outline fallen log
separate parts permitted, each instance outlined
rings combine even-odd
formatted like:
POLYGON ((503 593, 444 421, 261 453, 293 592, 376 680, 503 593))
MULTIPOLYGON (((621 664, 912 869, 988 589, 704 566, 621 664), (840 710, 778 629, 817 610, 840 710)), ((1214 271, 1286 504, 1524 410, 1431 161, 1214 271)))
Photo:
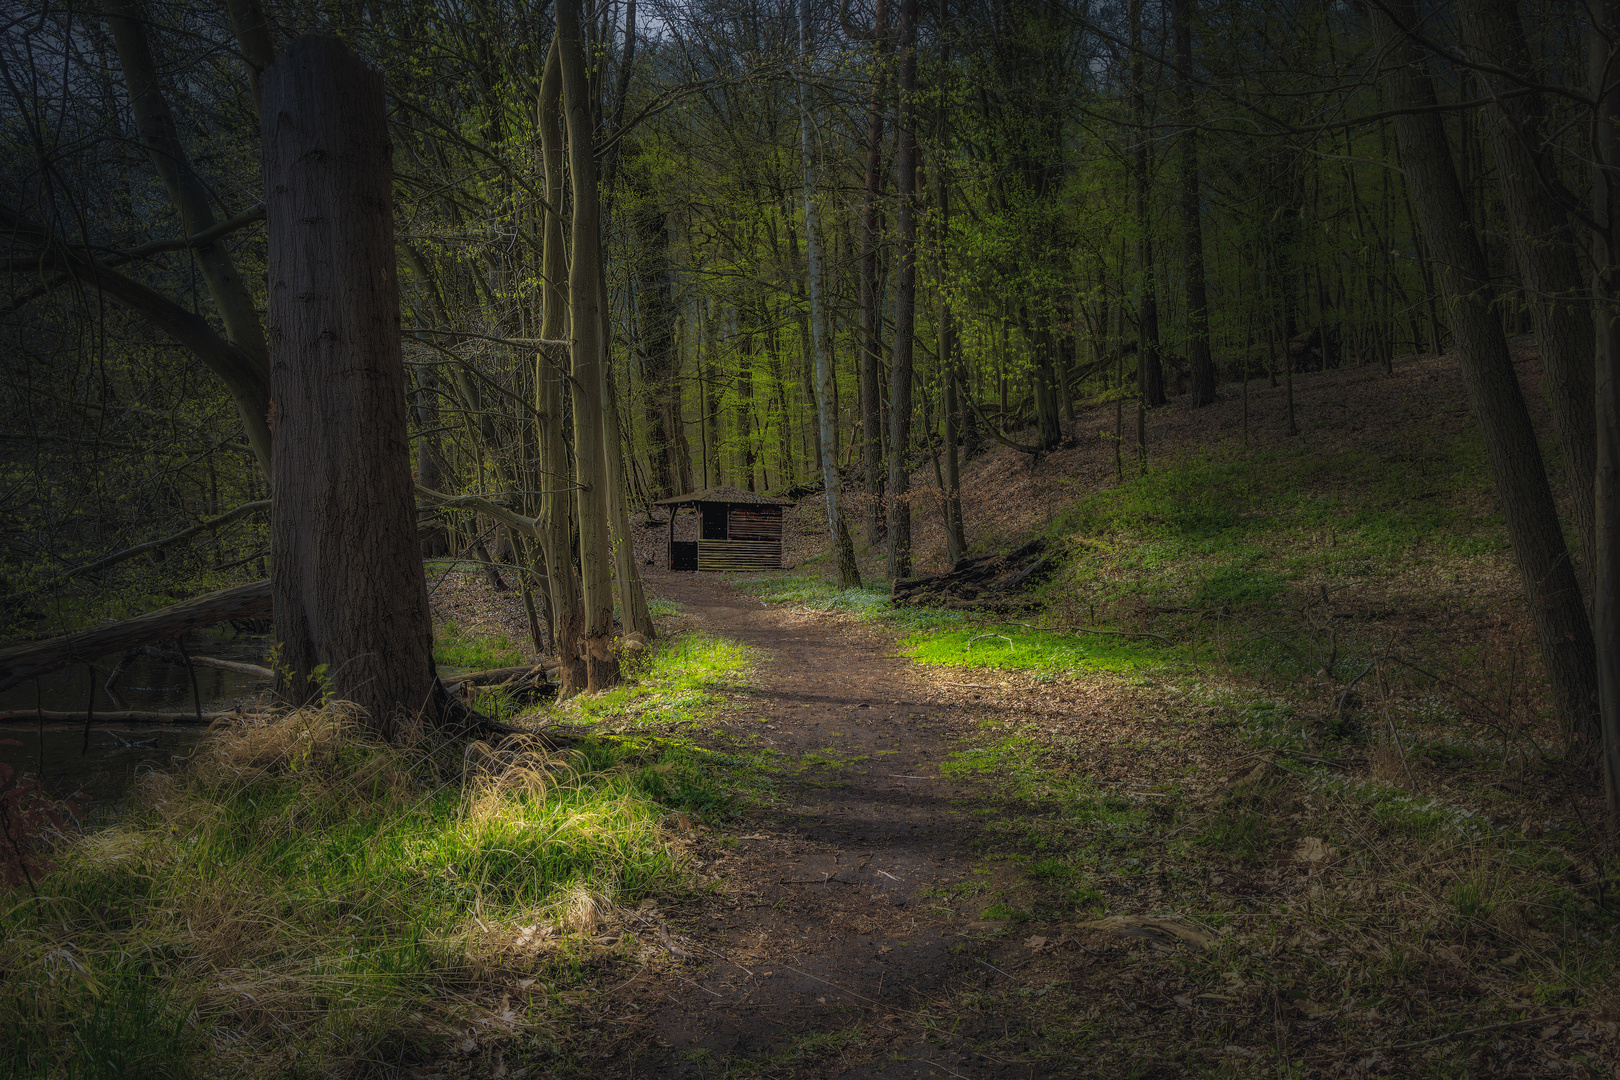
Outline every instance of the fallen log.
MULTIPOLYGON (((206 656, 194 655, 189 657, 189 663, 195 666, 227 671, 248 675, 267 681, 274 680, 274 671, 261 665, 206 656)), ((143 653, 163 662, 181 666, 187 664, 187 659, 176 652, 150 647, 142 650, 143 653)))
POLYGON ((949 572, 934 576, 897 580, 891 590, 891 600, 896 603, 938 604, 943 606, 958 607, 990 603, 1017 591, 1054 567, 1043 539, 1036 539, 1010 552, 963 559, 949 572))
POLYGON ((443 679, 448 687, 468 683, 474 685, 483 686, 499 684, 521 676, 539 675, 542 679, 559 670, 559 665, 558 664, 523 665, 499 668, 448 676, 443 679))
POLYGON ((76 663, 91 663, 110 654, 178 636, 193 629, 234 619, 265 618, 272 614, 270 583, 266 580, 216 591, 138 616, 69 635, 13 645, 0 650, 0 691, 27 680, 76 663))
POLYGON ((81 711, 37 710, 11 710, 0 713, 0 724, 71 723, 82 726, 88 719, 93 725, 110 724, 164 724, 198 726, 206 726, 218 721, 238 718, 238 713, 231 711, 198 714, 194 711, 181 713, 145 710, 96 711, 92 714, 81 711))

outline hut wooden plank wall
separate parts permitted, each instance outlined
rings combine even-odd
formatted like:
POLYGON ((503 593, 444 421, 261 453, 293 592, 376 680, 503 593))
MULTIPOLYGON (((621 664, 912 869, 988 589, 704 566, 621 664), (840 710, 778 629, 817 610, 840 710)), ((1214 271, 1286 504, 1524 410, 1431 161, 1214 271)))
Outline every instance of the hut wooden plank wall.
POLYGON ((782 564, 783 509, 789 502, 734 488, 713 488, 678 496, 655 503, 670 508, 669 537, 670 569, 682 571, 736 571, 780 569, 782 564), (676 518, 683 508, 692 508, 699 516, 699 538, 695 541, 675 540, 676 518))

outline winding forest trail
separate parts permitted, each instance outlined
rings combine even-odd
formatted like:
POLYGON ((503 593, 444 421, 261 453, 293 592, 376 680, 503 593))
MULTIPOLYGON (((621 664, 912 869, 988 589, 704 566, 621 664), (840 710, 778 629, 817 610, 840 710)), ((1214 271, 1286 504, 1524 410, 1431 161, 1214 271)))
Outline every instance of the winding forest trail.
POLYGON ((973 988, 1032 984, 1031 961, 1068 968, 1087 951, 1035 923, 980 919, 989 897, 1028 886, 1021 872, 984 858, 993 808, 983 784, 958 785, 940 773, 957 736, 970 724, 960 709, 939 702, 927 684, 955 678, 895 657, 893 640, 845 618, 764 604, 704 575, 660 575, 652 580, 658 593, 681 604, 697 629, 747 643, 762 655, 754 686, 735 696, 726 723, 761 733, 784 765, 779 801, 725 836, 701 833, 695 848, 703 872, 719 880, 715 895, 655 913, 677 936, 665 938, 681 961, 669 969, 652 967, 614 993, 621 1036, 603 1056, 608 1075, 667 1078, 725 1076, 741 1072, 828 1077, 1041 1076, 1065 1074, 1013 1058, 1034 1048, 1018 1036, 1019 1021, 996 1009, 966 1016, 948 1003, 973 988), (968 882, 969 904, 950 892, 968 882), (1029 947, 1042 934, 1059 947, 1029 947), (994 1055, 975 1048, 990 1039, 994 1055))

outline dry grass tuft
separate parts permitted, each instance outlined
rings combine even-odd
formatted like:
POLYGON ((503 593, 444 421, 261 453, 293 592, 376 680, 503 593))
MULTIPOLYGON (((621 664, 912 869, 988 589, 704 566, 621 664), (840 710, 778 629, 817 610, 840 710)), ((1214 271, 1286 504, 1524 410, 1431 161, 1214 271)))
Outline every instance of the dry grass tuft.
MULTIPOLYGON (((465 1013, 488 1010, 515 959, 520 927, 553 920, 571 933, 591 934, 611 910, 614 893, 685 883, 680 862, 657 823, 662 811, 606 750, 597 759, 548 754, 532 739, 458 747, 419 734, 411 745, 386 745, 370 734, 351 705, 257 716, 213 733, 181 769, 143 781, 140 809, 114 828, 91 834, 65 849, 59 870, 42 883, 40 902, 0 908, 0 1029, 0 1075, 88 1075, 88 1060, 124 1060, 127 1075, 326 1075, 368 1072, 376 1061, 428 1060, 465 1013)), ((528 1011, 508 1003, 495 1011, 512 1018, 528 1011)))

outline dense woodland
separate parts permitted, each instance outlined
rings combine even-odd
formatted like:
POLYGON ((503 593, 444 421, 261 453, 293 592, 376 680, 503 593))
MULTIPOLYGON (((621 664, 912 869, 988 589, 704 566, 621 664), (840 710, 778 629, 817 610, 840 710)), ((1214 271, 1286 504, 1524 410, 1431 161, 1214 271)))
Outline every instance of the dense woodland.
MULTIPOLYGON (((547 1075, 585 1075, 596 1026, 512 1016, 513 995, 582 986, 656 936, 662 964, 697 963, 653 907, 731 856, 692 831, 775 804, 763 756, 714 717, 772 647, 808 666, 769 685, 820 709, 815 665, 902 731, 951 686, 1044 717, 1050 680, 916 684, 765 633, 636 541, 677 519, 662 499, 714 489, 814 509, 792 525, 821 544, 788 585, 740 581, 761 595, 826 598, 806 619, 881 603, 916 658, 972 670, 996 640, 1089 642, 1095 671, 1180 671, 1174 694, 1146 680, 1064 684, 1122 726, 1051 746, 916 741, 839 762, 808 733, 796 773, 891 753, 895 785, 975 753, 1045 825, 1004 829, 1042 900, 982 904, 965 868, 934 899, 956 897, 1001 977, 1081 940, 1052 930, 993 951, 1024 920, 1113 913, 1082 925, 1154 949, 1239 964, 1210 931, 1242 903, 1293 949, 1323 903, 1327 874, 1364 874, 1332 895, 1369 912, 1445 869, 1447 915, 1396 915, 1394 937, 1289 985, 1187 965, 1207 992, 1159 993, 1188 1043, 1277 1056, 1277 1076, 1379 1040, 1402 1062, 1538 1023, 1543 1059, 1480 1056, 1428 1073, 1365 1064, 1337 1075, 1594 1075, 1614 1044, 1612 824, 1620 819, 1620 63, 1620 7, 1549 0, 393 0, 106 0, 98 6, 0 4, 0 626, 0 693, 76 664, 89 667, 86 755, 105 671, 171 641, 205 718, 185 634, 209 623, 272 628, 273 706, 209 737, 183 777, 144 780, 139 818, 70 849, 79 813, 0 761, 0 886, 23 898, 0 924, 0 1013, 23 1034, 0 1061, 19 1075, 367 1075, 440 1056, 466 1018, 546 1044, 547 1075), (1449 454, 1484 493, 1476 595, 1405 636, 1349 626, 1325 578, 1114 604, 1097 580, 1153 576, 1152 527, 1241 479, 1226 540, 1268 502, 1307 501, 1297 391, 1378 401, 1335 437, 1352 446, 1377 408, 1412 418, 1406 444, 1330 460, 1369 470, 1449 454), (1523 844, 1487 856, 1481 832, 1416 851, 1410 829, 1330 803, 1328 775, 1362 768, 1413 805, 1446 761, 1396 729, 1423 712, 1499 737, 1483 786, 1511 792, 1523 844), (443 660, 445 580, 487 582, 524 626, 500 667, 443 660), (1286 711, 1306 734, 1242 753, 1185 717, 1224 709, 1258 732, 1286 711), (1074 506, 1039 508, 1045 534, 991 527, 992 508, 1045 479, 1074 506), (1249 890, 1192 921, 1143 912, 1193 883, 1249 890), (1283 656, 1288 677, 1242 682, 1231 642, 1240 633, 1283 656), (519 670, 554 698, 542 727, 525 727, 509 691, 519 670), (1446 640, 1456 610, 1502 599, 1491 633, 1446 640), (998 574, 1007 594, 1042 581, 1033 600, 985 604, 979 585, 998 574), (1247 701, 1214 697, 1213 654, 1247 701), (702 633, 670 616, 681 604, 709 613, 702 633), (105 892, 136 914, 84 915, 105 892), (140 1031, 98 1026, 104 999, 140 1031), (1391 1009, 1424 1028, 1389 1036, 1391 1009), (1106 467, 1056 475, 1088 453, 1106 467)), ((936 802, 873 802, 958 854, 990 844, 951 813, 936 802)), ((1410 531, 1365 576, 1440 596, 1416 553, 1448 539, 1410 531)), ((825 885, 837 877, 788 847, 750 862, 751 881, 825 885)), ((1050 981, 999 1007, 1083 1015, 1050 981)), ((868 1008, 885 984, 836 966, 820 969, 865 989, 810 1006, 868 1008)), ((1176 1040, 1139 1015, 1117 1065, 1176 1040)), ((957 1056, 947 1074, 997 1075, 1006 1058, 957 1056)), ((1462 506, 1477 492, 1418 490, 1394 500, 1462 506)), ((1079 1034, 1027 1054, 1051 1076, 1079 1034)), ((756 978, 719 937, 700 948, 756 978)), ((819 1058, 771 1058, 813 1076, 819 1058)))
MULTIPOLYGON (((1599 656, 1611 656, 1606 478, 1611 424, 1598 422, 1594 356, 1606 361, 1603 175, 1606 48, 1584 9, 1484 0, 1453 6, 1172 4, 607 5, 580 13, 577 39, 549 6, 286 7, 234 0, 219 7, 136 5, 15 12, 4 36, 6 123, 6 620, 12 629, 75 623, 266 573, 272 423, 265 323, 265 198, 260 166, 261 78, 281 44, 310 29, 339 35, 385 78, 413 464, 432 554, 536 568, 535 632, 556 636, 568 686, 612 683, 613 587, 629 629, 652 632, 626 538, 630 513, 660 497, 713 486, 802 494, 821 484, 836 531, 885 544, 887 577, 910 575, 912 517, 945 515, 954 562, 970 541, 959 518, 959 463, 994 440, 1038 458, 1058 446, 1077 402, 1115 400, 1119 470, 1149 468, 1155 409, 1202 406, 1248 382, 1458 347, 1559 712, 1571 740, 1596 742, 1599 656), (1566 535, 1507 350, 1507 336, 1534 330, 1548 366, 1554 453, 1571 474, 1566 535)), ((851 543, 840 539, 842 579, 857 580, 851 543)))

